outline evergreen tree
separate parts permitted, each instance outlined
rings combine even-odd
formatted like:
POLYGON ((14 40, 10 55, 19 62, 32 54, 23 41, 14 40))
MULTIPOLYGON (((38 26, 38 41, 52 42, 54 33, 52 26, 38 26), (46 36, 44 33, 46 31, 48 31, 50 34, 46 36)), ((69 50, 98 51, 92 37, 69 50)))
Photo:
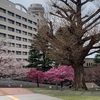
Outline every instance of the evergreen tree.
POLYGON ((50 69, 52 67, 53 61, 49 58, 47 53, 46 52, 42 52, 42 71, 46 71, 50 69))
POLYGON ((41 54, 39 51, 39 49, 38 51, 33 43, 31 47, 29 54, 30 52, 30 55, 28 59, 29 64, 28 67, 32 68, 33 67, 38 69, 40 68, 38 68, 41 63, 40 59, 42 55, 41 54))
POLYGON ((95 63, 98 63, 96 64, 100 63, 100 53, 96 54, 94 59, 95 63))
POLYGON ((42 71, 46 71, 50 69, 51 68, 54 61, 53 61, 50 59, 45 51, 44 52, 37 49, 33 43, 30 50, 30 55, 28 60, 29 64, 27 67, 32 68, 34 67, 35 68, 42 71))

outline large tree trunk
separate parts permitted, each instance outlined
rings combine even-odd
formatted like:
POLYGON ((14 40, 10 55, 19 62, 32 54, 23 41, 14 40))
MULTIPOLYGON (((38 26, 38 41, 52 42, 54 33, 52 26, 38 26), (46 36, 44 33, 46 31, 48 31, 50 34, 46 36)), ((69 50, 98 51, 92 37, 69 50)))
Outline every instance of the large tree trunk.
POLYGON ((83 90, 81 89, 87 90, 86 83, 85 85, 84 73, 84 69, 83 65, 79 65, 81 66, 77 65, 75 66, 74 64, 74 85, 73 83, 74 88, 78 90, 83 90))

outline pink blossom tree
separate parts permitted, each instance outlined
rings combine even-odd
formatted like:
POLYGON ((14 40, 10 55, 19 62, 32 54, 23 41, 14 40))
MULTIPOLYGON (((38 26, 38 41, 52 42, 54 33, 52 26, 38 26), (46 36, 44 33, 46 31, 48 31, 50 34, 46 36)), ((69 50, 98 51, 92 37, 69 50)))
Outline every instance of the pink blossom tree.
POLYGON ((23 77, 27 76, 27 72, 30 70, 22 67, 25 66, 24 62, 20 61, 18 61, 15 59, 13 54, 11 53, 7 53, 2 51, 2 53, 0 52, 1 53, 0 56, 0 76, 3 77, 17 78, 16 77, 18 78, 19 77, 25 76, 23 77))
POLYGON ((63 86, 63 82, 67 81, 68 80, 73 81, 74 79, 74 71, 72 67, 73 66, 60 66, 57 68, 52 67, 51 69, 46 72, 45 73, 45 79, 50 82, 61 83, 61 88, 63 86))
POLYGON ((35 82, 37 83, 37 87, 39 87, 39 83, 42 82, 44 82, 45 78, 44 80, 44 72, 37 70, 34 68, 32 68, 28 74, 28 78, 34 82, 35 82))

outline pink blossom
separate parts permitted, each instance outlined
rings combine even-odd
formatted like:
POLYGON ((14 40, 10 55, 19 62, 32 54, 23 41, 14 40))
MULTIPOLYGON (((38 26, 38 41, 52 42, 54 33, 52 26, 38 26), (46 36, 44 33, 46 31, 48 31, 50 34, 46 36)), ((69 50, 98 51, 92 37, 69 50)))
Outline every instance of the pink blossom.
POLYGON ((49 70, 46 72, 45 73, 45 79, 49 81, 56 82, 63 82, 67 80, 71 80, 72 82, 74 79, 74 71, 72 67, 73 66, 59 66, 58 68, 54 68, 54 67, 49 70))
POLYGON ((44 82, 44 73, 41 71, 37 70, 34 68, 33 68, 29 71, 28 75, 28 78, 32 80, 34 82, 39 81, 40 82, 44 82))

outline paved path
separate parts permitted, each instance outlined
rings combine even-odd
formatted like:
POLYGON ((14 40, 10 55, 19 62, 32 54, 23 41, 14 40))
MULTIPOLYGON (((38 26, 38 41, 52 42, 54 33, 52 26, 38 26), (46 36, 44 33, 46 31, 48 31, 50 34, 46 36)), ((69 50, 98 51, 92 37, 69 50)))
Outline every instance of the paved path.
POLYGON ((0 88, 0 100, 62 100, 54 97, 52 97, 45 95, 37 93, 34 93, 26 89, 20 88, 0 88))

